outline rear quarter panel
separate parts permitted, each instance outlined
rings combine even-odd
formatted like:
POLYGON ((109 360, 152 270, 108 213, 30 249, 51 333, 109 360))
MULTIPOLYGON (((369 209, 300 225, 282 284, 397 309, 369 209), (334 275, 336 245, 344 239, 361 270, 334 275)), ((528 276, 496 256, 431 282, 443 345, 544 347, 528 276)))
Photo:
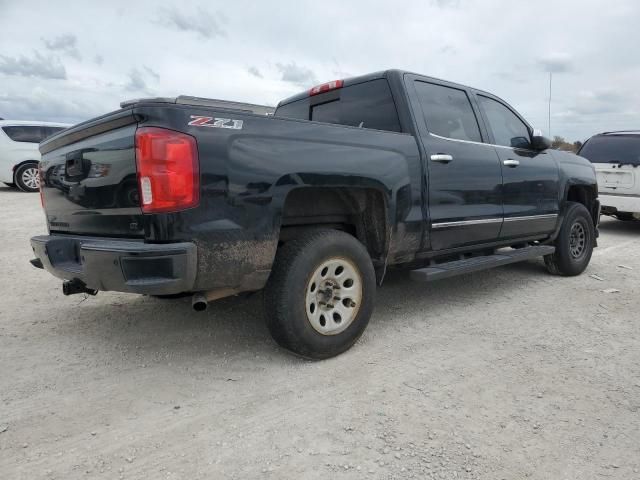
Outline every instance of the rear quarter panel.
POLYGON ((396 256, 415 252, 419 246, 422 225, 420 160, 415 138, 410 135, 340 126, 313 122, 261 116, 180 106, 159 108, 148 106, 137 111, 145 120, 139 126, 162 126, 189 133, 197 138, 201 173, 201 200, 199 206, 183 213, 148 216, 146 224, 148 238, 154 240, 193 240, 198 246, 199 273, 196 283, 198 289, 241 286, 245 289, 258 289, 265 285, 276 252, 283 209, 287 195, 294 189, 314 186, 327 187, 373 188, 383 193, 386 200, 388 218, 391 226, 390 255, 396 256), (243 121, 241 130, 188 125, 192 115, 205 115, 243 121))

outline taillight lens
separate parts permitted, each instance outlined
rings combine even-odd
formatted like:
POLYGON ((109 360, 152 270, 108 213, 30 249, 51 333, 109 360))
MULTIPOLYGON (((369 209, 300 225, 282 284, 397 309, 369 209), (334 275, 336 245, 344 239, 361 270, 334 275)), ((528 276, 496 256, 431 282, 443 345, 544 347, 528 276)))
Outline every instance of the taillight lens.
POLYGON ((199 199, 199 166, 196 139, 192 136, 171 130, 154 127, 144 127, 137 129, 135 137, 137 174, 141 206, 144 213, 173 212, 190 208, 197 206, 199 199))

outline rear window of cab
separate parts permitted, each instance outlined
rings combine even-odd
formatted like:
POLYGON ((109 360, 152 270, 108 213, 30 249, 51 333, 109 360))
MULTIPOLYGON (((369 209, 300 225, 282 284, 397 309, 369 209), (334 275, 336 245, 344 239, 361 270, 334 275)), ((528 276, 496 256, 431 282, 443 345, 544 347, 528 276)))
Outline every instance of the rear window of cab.
POLYGON ((363 128, 398 132, 402 132, 397 112, 390 88, 386 79, 377 79, 353 85, 343 87, 328 93, 315 96, 311 96, 280 106, 273 116, 337 124, 363 128))

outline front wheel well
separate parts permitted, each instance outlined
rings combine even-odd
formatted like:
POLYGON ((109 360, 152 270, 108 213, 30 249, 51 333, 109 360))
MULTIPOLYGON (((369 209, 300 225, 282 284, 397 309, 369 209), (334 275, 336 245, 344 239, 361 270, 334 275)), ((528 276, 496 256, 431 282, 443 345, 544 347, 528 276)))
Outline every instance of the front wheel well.
POLYGON ((592 219, 595 225, 597 226, 599 222, 599 216, 600 212, 598 207, 599 203, 597 200, 598 195, 597 186, 585 185, 571 185, 567 190, 566 201, 578 203, 584 205, 590 213, 592 219))

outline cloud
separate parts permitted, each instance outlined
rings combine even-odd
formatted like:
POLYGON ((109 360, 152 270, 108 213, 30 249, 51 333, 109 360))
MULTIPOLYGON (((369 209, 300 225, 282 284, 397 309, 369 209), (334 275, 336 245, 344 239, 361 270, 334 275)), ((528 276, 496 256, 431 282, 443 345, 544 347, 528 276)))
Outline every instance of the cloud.
POLYGON ((44 56, 38 52, 34 52, 33 58, 29 58, 23 55, 16 57, 11 57, 0 55, 0 72, 9 75, 28 77, 35 77, 45 79, 52 79, 63 80, 67 78, 66 71, 64 66, 57 57, 49 56, 44 56))
MULTIPOLYGON (((619 0, 609 9, 586 8, 581 0, 520 2, 515 9, 508 0, 413 0, 401 8, 389 1, 370 0, 364 10, 359 3, 336 0, 304 3, 286 0, 278 13, 270 2, 216 2, 175 2, 144 0, 111 6, 111 2, 75 2, 73 8, 59 9, 59 2, 38 2, 37 15, 33 16, 33 2, 0 1, 0 59, 0 94, 28 97, 36 86, 63 100, 112 109, 128 97, 191 95, 273 104, 316 83, 396 67, 473 86, 503 97, 534 125, 547 125, 548 71, 554 72, 552 95, 552 132, 568 139, 584 138, 597 131, 638 127, 640 123, 640 99, 635 94, 640 74, 640 57, 619 46, 622 38, 627 46, 640 44, 640 1, 619 0), (73 34, 84 62, 78 62, 61 50, 47 50, 41 36, 55 48, 66 34, 73 34), (554 13, 536 24, 536 36, 523 35, 523 28, 544 11, 554 13), (607 98, 606 89, 617 91, 628 100, 622 103, 607 98), (500 28, 479 29, 477 25, 489 25, 499 19, 500 28), (554 116, 572 110, 573 119, 554 116), (425 18, 437 28, 424 28, 425 18), (159 78, 144 68, 145 64, 158 74, 159 78), (20 28, 29 17, 29 28, 20 28), (254 75, 253 65, 263 78, 254 75), (608 110, 612 113, 587 113, 608 110)), ((8 117, 12 111, 0 111, 0 116, 8 117)), ((95 111, 86 109, 84 119, 95 111)))
POLYGON ((149 67, 143 65, 142 70, 134 67, 128 74, 129 79, 124 88, 129 91, 150 93, 153 91, 148 87, 148 82, 150 79, 155 82, 160 81, 160 75, 149 67))
POLYGON ((286 64, 277 63, 276 67, 281 73, 283 81, 292 83, 303 87, 312 85, 317 83, 316 77, 313 71, 308 68, 298 65, 294 62, 286 64))
POLYGON ((160 75, 155 71, 149 67, 147 66, 143 66, 143 68, 147 74, 155 79, 155 81, 159 81, 160 79, 160 75))
POLYGON ((133 68, 129 73, 129 80, 125 87, 128 91, 147 91, 147 85, 142 73, 136 68, 133 68))
POLYGON ((600 115, 615 113, 620 114, 634 114, 633 107, 637 104, 635 98, 610 89, 603 89, 595 91, 584 91, 580 92, 574 97, 566 110, 557 115, 561 117, 600 115))
POLYGON ((0 108, 5 118, 22 119, 34 119, 44 121, 58 121, 74 123, 80 120, 98 115, 104 112, 105 107, 95 105, 90 102, 79 101, 74 97, 63 97, 58 92, 54 93, 41 87, 37 87, 21 95, 11 94, 0 94, 0 108))
POLYGON ((222 14, 218 12, 212 14, 203 8, 199 8, 196 15, 191 16, 186 15, 176 8, 163 9, 163 18, 159 22, 168 27, 181 31, 195 33, 202 37, 207 39, 219 37, 226 37, 226 32, 223 26, 226 22, 226 17, 222 14))
POLYGON ((538 66, 545 72, 560 73, 568 72, 573 70, 573 62, 571 57, 569 54, 557 52, 553 52, 538 58, 537 61, 538 66))
POLYGON ((54 51, 60 52, 78 60, 82 59, 77 47, 77 37, 72 34, 65 34, 55 38, 52 40, 42 39, 47 49, 54 51))
POLYGON ((261 79, 264 77, 258 68, 254 66, 250 66, 247 70, 249 74, 261 79))
POLYGON ((454 8, 460 6, 460 0, 432 0, 431 3, 436 6, 442 8, 454 8))

